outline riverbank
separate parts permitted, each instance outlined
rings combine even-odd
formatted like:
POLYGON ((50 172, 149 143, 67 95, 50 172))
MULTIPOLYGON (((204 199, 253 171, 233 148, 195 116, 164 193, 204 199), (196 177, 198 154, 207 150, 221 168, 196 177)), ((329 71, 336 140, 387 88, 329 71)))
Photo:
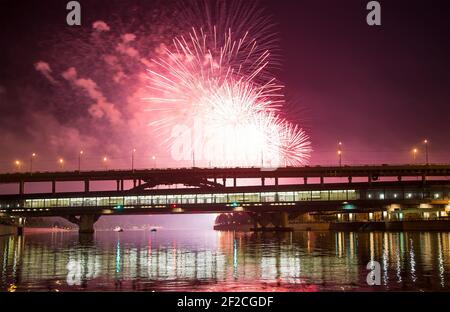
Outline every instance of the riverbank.
POLYGON ((70 230, 72 229, 53 228, 35 228, 25 227, 24 229, 24 233, 27 234, 31 234, 50 233, 68 232, 72 232, 77 230, 76 229, 70 230))
MULTIPOLYGON (((317 222, 291 223, 283 230, 287 231, 349 231, 353 232, 368 231, 443 231, 445 232, 450 231, 450 220, 407 220, 405 221, 392 221, 388 222, 380 221, 342 222, 317 222)), ((221 231, 227 231, 250 232, 254 231, 250 225, 232 225, 218 225, 214 226, 214 230, 221 231)), ((276 229, 272 227, 268 227, 264 229, 257 229, 260 231, 279 231, 283 229, 276 229)))

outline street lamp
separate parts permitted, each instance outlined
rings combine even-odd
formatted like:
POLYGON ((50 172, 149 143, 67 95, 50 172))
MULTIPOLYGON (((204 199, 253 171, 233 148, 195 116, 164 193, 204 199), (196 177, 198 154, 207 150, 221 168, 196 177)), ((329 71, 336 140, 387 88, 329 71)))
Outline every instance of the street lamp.
POLYGON ((428 144, 429 142, 426 138, 424 141, 425 146, 426 158, 426 165, 429 165, 429 161, 428 148, 428 144))
POLYGON ((414 165, 416 163, 416 159, 418 151, 418 150, 419 149, 415 148, 413 150, 413 155, 414 165))
POLYGON ((64 168, 64 160, 65 159, 61 158, 58 160, 59 165, 60 165, 62 171, 64 168))
POLYGON ((134 156, 136 151, 135 147, 132 151, 131 162, 131 168, 133 172, 134 170, 134 156))
POLYGON ((153 167, 156 168, 156 156, 152 156, 153 163, 153 167))
POLYGON ((80 173, 81 169, 81 158, 84 153, 84 152, 82 149, 79 153, 78 158, 78 170, 80 173))
POLYGON ((22 164, 20 160, 15 160, 15 162, 14 163, 17 168, 18 171, 21 171, 21 164, 22 164))
POLYGON ((30 173, 34 172, 33 171, 33 163, 34 157, 35 159, 37 155, 36 153, 32 153, 30 159, 30 173))
POLYGON ((105 168, 106 171, 108 169, 107 164, 108 159, 105 155, 105 157, 103 157, 103 161, 105 168))
POLYGON ((339 165, 341 168, 342 164, 342 144, 343 146, 342 142, 339 142, 338 145, 338 150, 337 154, 338 153, 339 161, 339 165))

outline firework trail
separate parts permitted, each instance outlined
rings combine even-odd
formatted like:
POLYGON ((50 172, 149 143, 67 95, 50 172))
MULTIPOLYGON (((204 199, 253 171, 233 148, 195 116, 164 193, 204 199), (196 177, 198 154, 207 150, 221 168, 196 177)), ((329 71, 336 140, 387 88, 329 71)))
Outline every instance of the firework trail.
MULTIPOLYGON (((150 89, 155 96, 145 99, 152 103, 152 109, 167 113, 165 117, 151 124, 160 130, 169 129, 175 125, 184 124, 189 135, 182 135, 189 147, 189 152, 185 155, 188 160, 194 154, 219 166, 251 166, 269 164, 273 166, 285 165, 303 165, 307 163, 311 150, 309 139, 305 132, 297 126, 290 123, 279 116, 284 102, 282 87, 270 73, 272 41, 264 41, 260 44, 249 30, 267 29, 266 20, 262 19, 263 27, 253 24, 246 31, 242 23, 238 23, 237 31, 232 27, 233 21, 223 20, 216 16, 217 20, 228 28, 224 30, 206 22, 206 30, 193 28, 187 35, 174 38, 172 48, 166 48, 163 56, 152 60, 154 66, 149 71, 150 89)), ((176 138, 172 134, 166 142, 171 146, 179 143, 179 132, 176 138)), ((254 10, 244 10, 246 15, 253 16, 254 10)), ((236 16, 240 15, 227 12, 226 16, 236 16)))

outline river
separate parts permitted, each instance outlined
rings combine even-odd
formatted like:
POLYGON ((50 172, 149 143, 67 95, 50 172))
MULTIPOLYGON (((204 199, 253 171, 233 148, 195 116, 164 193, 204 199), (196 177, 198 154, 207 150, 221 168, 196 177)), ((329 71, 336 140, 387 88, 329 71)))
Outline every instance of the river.
POLYGON ((160 230, 155 233, 144 231, 126 231, 121 233, 102 231, 97 232, 94 237, 79 237, 77 232, 34 233, 21 236, 0 236, 0 291, 308 291, 435 291, 450 290, 450 234, 437 232, 372 232, 362 233, 340 232, 248 233, 218 232, 208 230, 188 231, 160 230), (372 260, 380 263, 379 286, 367 285, 368 263, 372 260))

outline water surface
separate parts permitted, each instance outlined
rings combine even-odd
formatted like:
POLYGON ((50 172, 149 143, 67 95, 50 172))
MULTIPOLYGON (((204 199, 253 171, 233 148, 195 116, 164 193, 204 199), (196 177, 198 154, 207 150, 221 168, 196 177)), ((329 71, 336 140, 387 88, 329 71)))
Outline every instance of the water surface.
POLYGON ((363 233, 324 232, 267 233, 261 234, 207 231, 180 231, 162 230, 154 233, 144 231, 108 232, 97 232, 93 238, 79 237, 77 233, 70 232, 60 233, 28 234, 22 237, 10 236, 0 238, 0 291, 10 291, 377 291, 397 290, 404 291, 435 291, 450 290, 450 234, 435 232, 386 233, 382 232, 363 233), (369 287, 366 281, 368 271, 365 266, 372 260, 378 261, 381 266, 381 286, 369 287))

